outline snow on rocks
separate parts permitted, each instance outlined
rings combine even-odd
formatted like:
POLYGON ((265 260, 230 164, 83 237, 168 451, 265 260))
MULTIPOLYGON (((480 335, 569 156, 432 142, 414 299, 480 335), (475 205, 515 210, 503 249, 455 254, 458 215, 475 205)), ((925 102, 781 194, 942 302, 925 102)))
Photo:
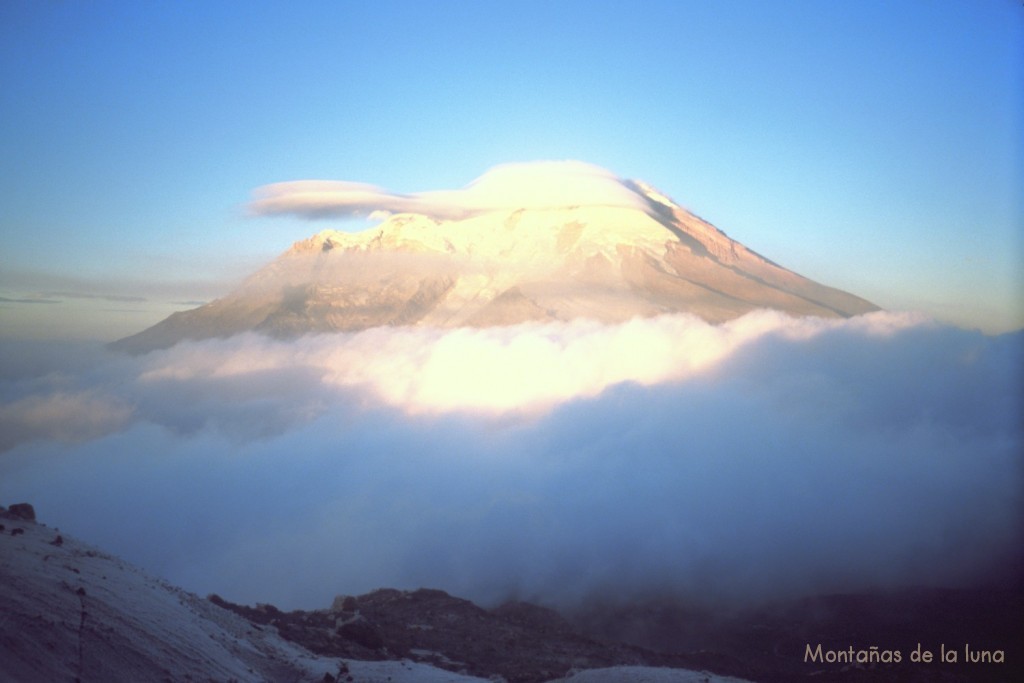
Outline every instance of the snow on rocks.
MULTIPOLYGON (((347 667, 354 683, 496 683, 485 679, 445 670, 425 664, 406 660, 396 661, 363 661, 347 660, 347 667)), ((338 681, 345 681, 344 675, 338 681)))
MULTIPOLYGON (((112 683, 146 681, 193 681, 207 683, 264 683, 282 681, 303 683, 493 683, 504 680, 499 675, 486 679, 407 660, 363 661, 315 655, 297 644, 284 640, 273 626, 254 623, 233 612, 150 575, 120 559, 29 519, 25 508, 13 508, 0 511, 0 683, 33 683, 44 680, 112 683)), ((634 666, 575 672, 562 680, 577 683, 633 682, 638 683, 736 683, 737 679, 684 670, 634 666)))
POLYGON ((619 666, 613 667, 587 670, 573 673, 565 677, 548 683, 750 683, 742 679, 702 672, 681 669, 638 666, 619 666))
MULTIPOLYGON (((295 681, 318 682, 332 679, 339 672, 339 659, 316 656, 280 638, 272 628, 261 628, 199 597, 154 578, 122 560, 51 529, 0 509, 6 527, 0 536, 0 683, 49 680, 121 682, 154 681, 231 681, 238 682, 295 681)), ((394 681, 465 682, 478 680, 425 666, 399 662, 347 663, 353 681, 394 681)))

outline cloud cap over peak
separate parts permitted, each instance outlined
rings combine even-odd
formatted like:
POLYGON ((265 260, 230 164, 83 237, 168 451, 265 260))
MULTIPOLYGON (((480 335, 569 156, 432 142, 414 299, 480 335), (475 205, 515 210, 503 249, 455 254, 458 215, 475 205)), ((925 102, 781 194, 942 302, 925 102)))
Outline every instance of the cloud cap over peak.
POLYGON ((491 211, 524 208, 538 209, 582 205, 614 206, 647 210, 648 202, 612 173, 600 167, 577 161, 541 161, 500 165, 491 169, 462 189, 429 191, 406 194, 398 193, 370 184, 350 181, 302 180, 277 183, 256 188, 249 210, 256 215, 293 215, 309 219, 336 218, 368 215, 378 211, 393 213, 416 213, 439 219, 459 219, 491 211))

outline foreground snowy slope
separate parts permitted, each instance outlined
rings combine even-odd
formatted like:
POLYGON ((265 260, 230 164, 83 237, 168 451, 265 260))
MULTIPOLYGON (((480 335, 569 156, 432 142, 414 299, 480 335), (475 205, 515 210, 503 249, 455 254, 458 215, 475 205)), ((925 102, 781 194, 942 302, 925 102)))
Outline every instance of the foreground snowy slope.
MULTIPOLYGON (((487 680, 410 661, 364 661, 317 656, 279 636, 277 628, 255 624, 211 602, 151 576, 125 562, 18 513, 0 507, 0 683, 26 683, 40 681, 101 681, 108 683, 148 681, 325 682, 348 680, 358 683, 472 683, 487 680)), ((660 683, 687 683, 697 681, 728 683, 738 680, 684 670, 643 667, 621 667, 590 672, 580 681, 656 681, 660 683)))
POLYGON ((289 680, 305 681, 322 680, 325 672, 337 669, 335 662, 314 658, 278 637, 272 630, 256 630, 250 623, 192 594, 169 585, 116 558, 40 524, 3 514, 0 519, 5 528, 0 534, 0 603, 3 607, 0 631, 0 681, 74 680, 93 681, 193 680, 240 681, 289 680))

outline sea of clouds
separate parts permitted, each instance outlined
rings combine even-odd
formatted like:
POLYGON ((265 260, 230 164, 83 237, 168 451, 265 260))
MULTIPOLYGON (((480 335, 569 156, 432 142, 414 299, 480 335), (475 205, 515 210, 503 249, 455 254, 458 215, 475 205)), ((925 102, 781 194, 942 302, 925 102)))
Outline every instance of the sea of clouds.
POLYGON ((0 369, 0 503, 32 502, 43 520, 197 592, 288 607, 326 607, 334 595, 387 587, 434 587, 487 603, 513 597, 569 607, 593 597, 629 599, 663 596, 741 604, 811 593, 919 585, 967 585, 1004 578, 1021 570, 1024 463, 1021 401, 1024 333, 993 336, 941 325, 916 315, 881 312, 846 320, 797 319, 764 310, 718 326, 681 314, 608 325, 585 321, 479 329, 386 328, 281 341, 253 334, 189 343, 135 357, 87 346, 4 342, 0 369))

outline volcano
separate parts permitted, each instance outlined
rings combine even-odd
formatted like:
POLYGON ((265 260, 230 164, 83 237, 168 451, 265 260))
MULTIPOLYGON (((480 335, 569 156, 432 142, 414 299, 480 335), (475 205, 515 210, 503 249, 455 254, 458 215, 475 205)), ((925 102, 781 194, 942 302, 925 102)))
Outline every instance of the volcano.
POLYGON ((251 207, 255 213, 324 218, 369 214, 382 220, 377 226, 355 233, 329 229, 297 243, 226 296, 192 310, 177 312, 151 328, 113 343, 113 348, 136 354, 171 346, 182 340, 226 337, 251 330, 280 339, 330 331, 355 331, 381 326, 483 327, 586 318, 608 323, 672 313, 688 313, 717 324, 757 309, 774 309, 796 316, 849 317, 879 309, 875 305, 852 294, 809 280, 750 250, 643 181, 621 179, 600 168, 579 162, 543 162, 498 166, 461 190, 398 194, 369 185, 348 182, 300 181, 262 187, 251 207))

